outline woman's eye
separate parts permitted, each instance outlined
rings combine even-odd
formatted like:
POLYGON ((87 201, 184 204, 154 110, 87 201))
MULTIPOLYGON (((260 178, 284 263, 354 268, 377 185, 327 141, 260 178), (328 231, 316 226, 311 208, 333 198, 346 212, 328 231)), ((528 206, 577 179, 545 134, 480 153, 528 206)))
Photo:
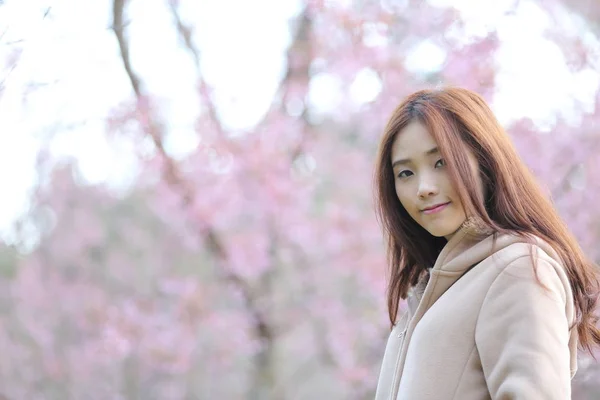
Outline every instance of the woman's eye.
POLYGON ((446 165, 445 161, 443 159, 439 159, 436 163, 435 166, 436 168, 441 167, 446 165))
POLYGON ((398 175, 399 178, 404 178, 409 176, 413 174, 412 173, 410 170, 402 170, 398 175))

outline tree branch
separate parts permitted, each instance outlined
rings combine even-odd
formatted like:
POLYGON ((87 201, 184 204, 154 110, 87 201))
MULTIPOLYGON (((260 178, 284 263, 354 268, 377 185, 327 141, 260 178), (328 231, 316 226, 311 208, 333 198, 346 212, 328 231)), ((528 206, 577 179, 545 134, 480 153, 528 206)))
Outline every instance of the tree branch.
POLYGON ((170 9, 176 25, 177 31, 185 47, 191 55, 195 65, 198 78, 198 85, 200 92, 208 111, 209 116, 221 136, 224 137, 224 130, 216 111, 214 101, 210 93, 212 90, 202 76, 201 65, 201 55, 199 50, 194 44, 192 36, 192 28, 185 24, 181 18, 176 0, 169 0, 170 9))
POLYGON ((303 153, 306 140, 308 135, 308 131, 312 124, 308 121, 308 108, 306 103, 306 99, 310 77, 310 67, 314 58, 313 43, 311 39, 313 22, 308 10, 306 7, 298 17, 297 22, 297 26, 294 38, 286 54, 287 64, 287 69, 276 93, 270 108, 259 125, 267 125, 278 116, 282 114, 287 114, 286 105, 297 96, 296 100, 302 102, 302 112, 299 117, 302 121, 304 126, 304 131, 297 144, 290 151, 290 162, 292 163, 303 153), (302 87, 303 89, 298 92, 297 87, 302 87))
MULTIPOLYGON (((292 42, 286 54, 287 66, 286 71, 277 91, 272 104, 263 121, 271 120, 273 114, 286 113, 285 106, 293 94, 294 85, 299 85, 304 86, 307 90, 310 77, 310 68, 313 58, 313 53, 311 37, 312 27, 312 19, 306 9, 298 16, 297 21, 298 25, 292 42)), ((303 98, 298 99, 304 103, 306 93, 301 93, 303 98)), ((306 116, 306 106, 301 116, 304 120, 306 116)))
MULTIPOLYGON (((204 236, 205 242, 207 247, 214 257, 225 280, 236 287, 242 293, 245 307, 254 320, 256 334, 261 340, 272 341, 274 336, 273 331, 260 309, 250 287, 244 279, 226 267, 227 254, 223 245, 215 230, 208 228, 204 236)), ((195 197, 193 188, 180 174, 175 162, 166 152, 162 140, 164 134, 162 125, 149 114, 148 132, 155 147, 165 162, 164 179, 180 193, 185 207, 191 206, 194 202, 195 197)), ((113 29, 117 38, 124 67, 139 103, 145 104, 145 94, 139 78, 131 67, 129 52, 129 44, 125 37, 123 19, 125 4, 125 0, 113 0, 113 29)))
POLYGON ((124 17, 125 0, 114 0, 113 5, 113 23, 112 28, 116 35, 119 46, 122 62, 136 96, 139 99, 142 95, 142 90, 139 77, 134 72, 131 66, 128 43, 124 33, 125 27, 123 19, 124 17))

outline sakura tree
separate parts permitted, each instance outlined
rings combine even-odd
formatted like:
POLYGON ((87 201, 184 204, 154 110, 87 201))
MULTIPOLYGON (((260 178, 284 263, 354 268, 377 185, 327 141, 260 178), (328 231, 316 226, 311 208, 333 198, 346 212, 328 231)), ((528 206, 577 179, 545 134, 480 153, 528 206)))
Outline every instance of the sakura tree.
MULTIPOLYGON (((405 95, 420 88, 450 83, 476 90, 492 102, 499 88, 496 56, 503 42, 493 27, 483 34, 468 35, 463 15, 453 8, 420 1, 306 1, 290 24, 291 40, 286 56, 286 68, 268 111, 253 128, 231 129, 221 117, 216 91, 202 73, 202 48, 197 44, 196 21, 185 17, 183 0, 163 3, 172 20, 173 45, 185 49, 196 75, 198 113, 194 130, 199 143, 184 156, 174 156, 166 143, 173 134, 165 120, 164 102, 152 93, 134 61, 135 50, 128 34, 128 24, 136 18, 126 0, 111 2, 111 29, 131 94, 106 115, 106 137, 115 143, 130 142, 140 170, 129 189, 116 193, 105 185, 81 182, 75 160, 55 160, 45 148, 40 154, 40 182, 33 196, 31 212, 17 225, 22 242, 0 248, 0 268, 2 289, 0 386, 8 398, 89 399, 319 398, 372 399, 389 327, 385 307, 385 252, 372 204, 372 174, 377 143, 389 113, 405 95), (425 70, 412 69, 407 61, 424 40, 445 54, 439 66, 425 70), (316 87, 324 84, 335 97, 326 105, 316 87), (36 238, 26 252, 22 246, 36 238)), ((576 120, 559 114, 548 128, 522 117, 506 126, 528 165, 537 175, 590 256, 599 261, 600 211, 588 207, 598 194, 598 101, 591 110, 575 102, 576 120)), ((565 56, 574 74, 598 65, 597 37, 583 41, 554 24, 546 33, 565 56)), ((584 357, 574 385, 577 398, 586 399, 598 391, 598 366, 584 357)), ((549 18, 564 19, 569 2, 540 2, 549 18)))

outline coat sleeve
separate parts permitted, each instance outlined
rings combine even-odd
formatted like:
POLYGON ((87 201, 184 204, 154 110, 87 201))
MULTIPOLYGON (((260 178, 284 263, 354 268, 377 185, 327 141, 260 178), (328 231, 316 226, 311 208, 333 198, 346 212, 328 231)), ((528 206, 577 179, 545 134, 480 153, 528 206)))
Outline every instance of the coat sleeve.
POLYGON ((531 258, 527 255, 514 260, 498 275, 492 284, 482 304, 475 331, 475 340, 480 356, 483 371, 491 398, 496 400, 571 399, 571 355, 569 345, 569 321, 571 317, 567 315, 567 309, 572 310, 572 305, 568 306, 567 302, 572 302, 571 291, 565 288, 568 282, 564 273, 560 276, 554 266, 542 258, 537 258, 537 271, 539 279, 548 289, 543 288, 536 280, 531 258))

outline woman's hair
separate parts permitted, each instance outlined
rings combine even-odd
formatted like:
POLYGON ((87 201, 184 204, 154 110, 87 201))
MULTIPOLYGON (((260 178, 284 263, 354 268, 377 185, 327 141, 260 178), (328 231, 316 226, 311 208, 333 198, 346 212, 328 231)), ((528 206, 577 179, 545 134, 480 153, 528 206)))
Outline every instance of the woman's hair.
POLYGON ((598 318, 594 313, 599 298, 600 286, 595 265, 587 259, 574 238, 538 185, 535 179, 518 155, 511 141, 482 97, 471 91, 460 88, 446 88, 439 90, 421 90, 410 95, 395 109, 385 129, 379 148, 374 180, 377 215, 386 236, 390 278, 388 289, 388 307, 390 322, 394 324, 401 298, 406 298, 410 287, 415 285, 424 269, 432 267, 446 242, 444 238, 434 237, 412 219, 397 198, 391 161, 392 145, 398 133, 409 124, 416 121, 426 127, 434 138, 445 161, 452 181, 467 213, 497 233, 515 233, 525 238, 537 237, 547 242, 560 256, 573 289, 578 334, 581 347, 591 352, 593 346, 600 343, 600 331, 596 325, 598 318), (484 195, 479 189, 465 149, 469 149, 477 158, 484 195))

